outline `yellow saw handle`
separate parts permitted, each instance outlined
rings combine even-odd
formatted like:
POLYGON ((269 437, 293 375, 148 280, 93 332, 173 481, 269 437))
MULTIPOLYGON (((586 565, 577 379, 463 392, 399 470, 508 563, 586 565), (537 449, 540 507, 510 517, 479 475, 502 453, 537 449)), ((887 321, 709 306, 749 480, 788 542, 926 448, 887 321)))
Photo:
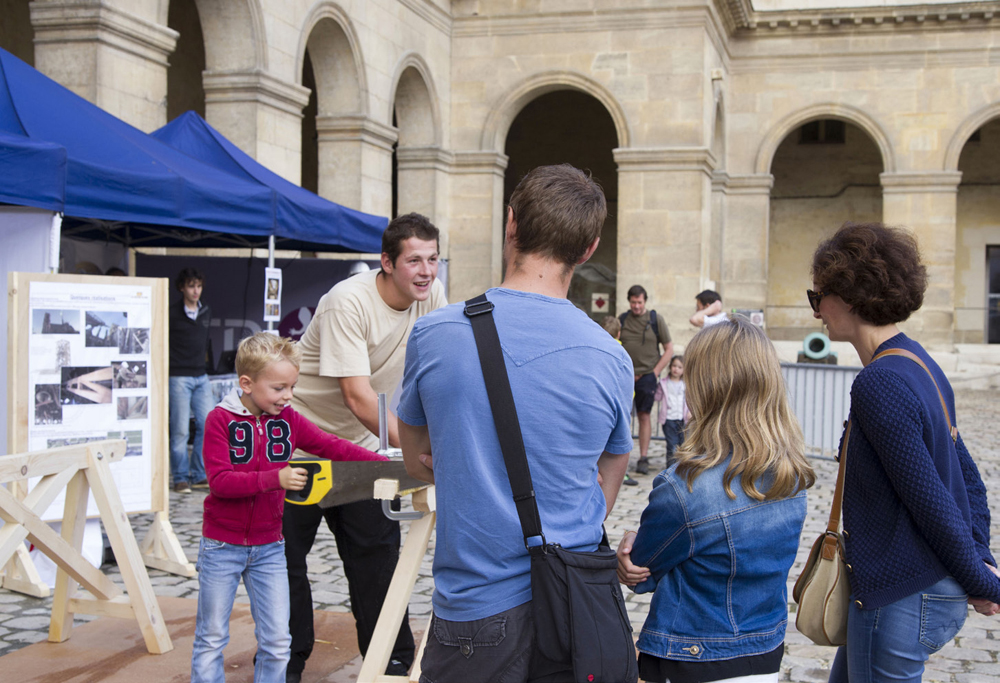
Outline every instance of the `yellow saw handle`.
POLYGON ((301 491, 286 491, 285 502, 297 505, 312 505, 318 503, 331 490, 333 483, 331 461, 324 459, 294 459, 289 462, 290 466, 305 469, 309 475, 305 486, 301 491))

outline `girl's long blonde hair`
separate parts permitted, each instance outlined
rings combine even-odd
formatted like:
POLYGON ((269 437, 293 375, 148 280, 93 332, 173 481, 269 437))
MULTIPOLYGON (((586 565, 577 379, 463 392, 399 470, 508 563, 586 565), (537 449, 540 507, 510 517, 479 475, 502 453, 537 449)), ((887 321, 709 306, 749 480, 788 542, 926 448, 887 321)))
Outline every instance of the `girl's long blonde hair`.
POLYGON ((686 398, 692 417, 687 427, 687 437, 676 453, 678 476, 685 479, 690 490, 695 479, 704 471, 722 463, 732 454, 724 476, 725 492, 733 500, 732 481, 738 476, 744 492, 755 501, 785 498, 813 485, 816 476, 805 457, 803 436, 797 420, 791 412, 776 350, 764 333, 743 316, 733 316, 730 320, 705 328, 695 336, 685 351, 686 398), (764 486, 764 492, 757 488, 760 481, 764 486))

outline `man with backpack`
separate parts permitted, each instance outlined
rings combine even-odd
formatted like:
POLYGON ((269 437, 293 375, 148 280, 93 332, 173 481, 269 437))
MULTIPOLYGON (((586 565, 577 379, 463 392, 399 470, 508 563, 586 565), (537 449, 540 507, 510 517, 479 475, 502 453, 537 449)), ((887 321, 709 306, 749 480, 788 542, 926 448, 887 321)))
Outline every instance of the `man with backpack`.
POLYGON ((651 413, 659 375, 668 364, 673 352, 673 345, 668 327, 654 310, 646 310, 647 292, 641 285, 633 285, 628 291, 629 311, 620 315, 621 331, 620 341, 633 362, 635 383, 634 388, 634 403, 639 425, 639 444, 640 456, 635 468, 637 474, 647 474, 649 470, 647 454, 651 435, 651 413))

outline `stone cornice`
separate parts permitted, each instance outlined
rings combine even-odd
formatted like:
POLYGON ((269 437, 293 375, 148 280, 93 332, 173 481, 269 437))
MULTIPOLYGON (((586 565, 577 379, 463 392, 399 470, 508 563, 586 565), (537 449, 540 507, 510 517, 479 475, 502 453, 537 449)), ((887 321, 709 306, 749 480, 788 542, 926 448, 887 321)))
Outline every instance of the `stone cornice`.
POLYGON ((316 116, 316 127, 319 141, 323 142, 332 141, 359 141, 382 149, 391 152, 394 145, 398 139, 398 129, 381 123, 361 115, 352 115, 348 116, 316 116))
POLYGON ((259 102, 291 114, 301 117, 303 108, 308 104, 310 90, 299 85, 281 80, 264 72, 256 71, 220 72, 205 72, 202 77, 206 103, 233 102, 259 102))
POLYGON ((618 148, 612 151, 620 172, 665 171, 700 171, 711 177, 717 161, 710 149, 699 147, 661 147, 657 148, 618 148))
POLYGON ((1000 65, 1000 55, 986 47, 892 51, 891 47, 883 50, 867 51, 860 47, 850 53, 817 53, 812 49, 816 46, 810 42, 810 52, 776 55, 733 55, 730 64, 731 74, 783 72, 868 70, 877 63, 880 69, 937 67, 994 66, 1000 65))
POLYGON ((448 172, 454 162, 454 154, 437 146, 425 146, 421 147, 398 147, 396 151, 398 170, 436 170, 448 172))
POLYGON ((650 29, 699 27, 706 25, 706 17, 714 15, 707 6, 692 5, 681 7, 602 9, 590 11, 542 12, 516 14, 455 17, 453 34, 456 38, 504 35, 523 35, 530 34, 637 30, 650 29))
POLYGON ((769 195, 773 187, 774 179, 772 174, 731 175, 716 173, 713 177, 713 190, 718 189, 730 195, 769 195))
POLYGON ((29 4, 35 44, 82 42, 98 42, 168 67, 167 58, 175 49, 179 34, 168 27, 144 20, 105 3, 101 0, 88 0, 84 2, 33 2, 29 4))
POLYGON ((853 31, 938 30, 944 28, 967 29, 972 26, 997 26, 1000 14, 993 2, 974 1, 948 5, 915 3, 907 6, 891 6, 879 5, 873 0, 871 7, 837 8, 809 10, 755 11, 750 0, 715 0, 726 17, 725 23, 733 25, 735 33, 742 36, 783 36, 805 33, 812 35, 853 31))
POLYGON ((492 174, 503 178, 509 159, 505 154, 492 151, 470 150, 454 151, 451 171, 455 174, 492 174))
POLYGON ((941 172, 911 172, 881 173, 879 177, 883 190, 883 194, 914 194, 937 193, 956 193, 963 174, 959 171, 943 171, 941 172))
POLYGON ((431 26, 447 35, 451 35, 452 27, 452 18, 450 14, 438 6, 431 0, 399 0, 401 4, 409 9, 431 26))

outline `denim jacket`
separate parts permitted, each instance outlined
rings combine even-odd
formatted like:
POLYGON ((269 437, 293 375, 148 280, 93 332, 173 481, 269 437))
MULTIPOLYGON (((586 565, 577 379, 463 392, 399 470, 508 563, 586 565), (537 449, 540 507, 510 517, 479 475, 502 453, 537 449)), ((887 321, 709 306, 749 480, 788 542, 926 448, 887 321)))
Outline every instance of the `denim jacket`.
POLYGON ((656 477, 631 554, 633 564, 650 568, 651 577, 634 588, 636 593, 655 592, 637 644, 639 651, 664 659, 694 661, 722 660, 770 652, 783 643, 787 620, 787 578, 795 557, 806 512, 806 494, 804 490, 790 498, 756 502, 743 492, 738 475, 731 483, 736 499, 731 501, 722 486, 728 460, 696 477, 691 493, 683 479, 676 477, 676 464, 656 477))

